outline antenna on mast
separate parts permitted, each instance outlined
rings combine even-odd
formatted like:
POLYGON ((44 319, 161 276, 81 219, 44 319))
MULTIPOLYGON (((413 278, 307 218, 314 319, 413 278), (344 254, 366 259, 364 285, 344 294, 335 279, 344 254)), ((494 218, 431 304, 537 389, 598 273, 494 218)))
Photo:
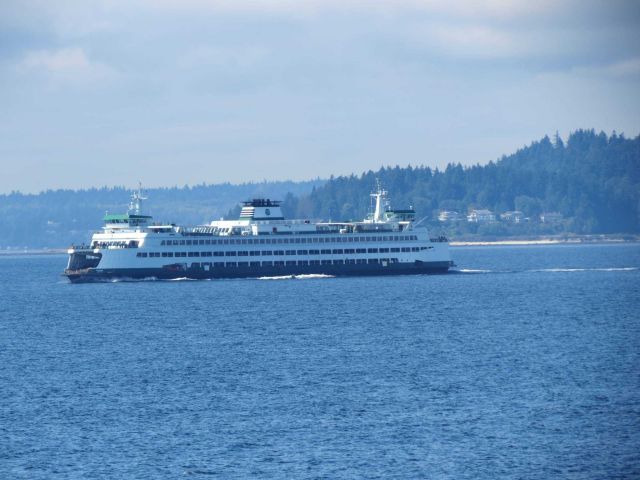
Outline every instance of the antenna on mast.
POLYGON ((137 191, 134 191, 131 196, 131 200, 129 206, 129 212, 140 215, 142 206, 142 201, 147 199, 142 188, 142 184, 139 180, 138 187, 137 191))

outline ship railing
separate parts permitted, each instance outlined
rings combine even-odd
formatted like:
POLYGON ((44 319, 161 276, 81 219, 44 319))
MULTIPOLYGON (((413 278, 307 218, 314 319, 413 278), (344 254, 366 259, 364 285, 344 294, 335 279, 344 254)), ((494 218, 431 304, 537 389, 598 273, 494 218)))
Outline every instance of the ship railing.
POLYGON ((435 238, 430 238, 430 242, 435 243, 447 243, 448 241, 448 239, 444 236, 442 235, 435 238))
POLYGON ((82 244, 77 245, 73 244, 71 244, 70 248, 76 250, 91 250, 94 248, 90 245, 82 244))

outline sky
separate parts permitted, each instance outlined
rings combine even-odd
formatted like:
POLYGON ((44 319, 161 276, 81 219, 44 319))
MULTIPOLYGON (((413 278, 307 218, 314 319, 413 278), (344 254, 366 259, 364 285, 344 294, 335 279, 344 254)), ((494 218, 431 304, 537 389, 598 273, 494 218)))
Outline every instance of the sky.
POLYGON ((0 193, 113 185, 135 186, 139 180, 149 187, 209 183, 321 178, 376 169, 384 165, 427 165, 440 168, 453 161, 469 165, 496 159, 548 134, 565 136, 580 127, 622 133, 631 138, 640 134, 640 2, 576 0, 559 1, 301 0, 131 0, 58 1, 0 0, 0 193))

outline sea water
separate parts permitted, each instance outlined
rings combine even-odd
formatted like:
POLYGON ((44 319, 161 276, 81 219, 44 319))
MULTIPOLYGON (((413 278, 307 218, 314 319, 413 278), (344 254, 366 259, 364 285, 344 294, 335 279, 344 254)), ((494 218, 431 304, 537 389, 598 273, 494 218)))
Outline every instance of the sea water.
POLYGON ((0 479, 109 478, 440 478, 463 479, 529 478, 640 478, 640 248, 639 244, 451 248, 458 272, 446 275, 355 278, 292 278, 198 281, 146 281, 72 285, 59 276, 67 261, 64 256, 1 257, 0 265, 0 479))

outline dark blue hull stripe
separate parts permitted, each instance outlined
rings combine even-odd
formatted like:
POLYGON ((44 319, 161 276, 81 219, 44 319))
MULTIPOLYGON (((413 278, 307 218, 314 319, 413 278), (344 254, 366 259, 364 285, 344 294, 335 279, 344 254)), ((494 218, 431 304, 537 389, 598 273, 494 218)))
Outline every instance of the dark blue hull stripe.
POLYGON ((276 266, 216 267, 210 267, 209 271, 202 268, 172 269, 160 268, 134 269, 93 269, 78 271, 65 271, 65 275, 73 282, 82 282, 101 281, 113 279, 143 279, 147 278, 168 279, 184 278, 197 279, 238 278, 248 278, 305 275, 361 276, 424 274, 433 274, 446 273, 450 266, 450 261, 439 262, 393 263, 386 266, 379 264, 312 265, 308 266, 276 266))

